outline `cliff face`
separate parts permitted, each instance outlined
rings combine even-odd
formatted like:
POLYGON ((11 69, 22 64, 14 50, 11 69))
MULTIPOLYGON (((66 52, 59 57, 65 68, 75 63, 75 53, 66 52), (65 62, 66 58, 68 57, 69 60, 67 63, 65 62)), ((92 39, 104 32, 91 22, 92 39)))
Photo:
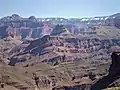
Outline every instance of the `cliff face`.
POLYGON ((119 67, 120 61, 119 62, 120 58, 120 52, 118 50, 117 52, 113 52, 111 56, 112 60, 112 63, 109 70, 109 73, 114 75, 119 76, 120 75, 119 71, 120 71, 119 67))
POLYGON ((9 36, 18 37, 21 39, 30 38, 37 38, 43 35, 48 34, 51 32, 51 28, 46 24, 43 24, 45 23, 39 21, 34 17, 30 16, 32 17, 27 18, 23 18, 18 15, 14 14, 14 15, 2 18, 1 20, 0 18, 0 25, 1 29, 0 30, 2 33, 1 34, 3 35, 0 35, 1 36, 5 36, 5 35, 9 36), (6 26, 7 26, 6 28, 2 28, 6 26), (5 31, 3 32, 1 31, 5 31))
POLYGON ((1 27, 0 28, 0 38, 3 38, 7 36, 8 35, 6 29, 9 27, 7 26, 3 26, 1 27))
POLYGON ((10 54, 14 56, 11 58, 13 58, 19 55, 27 54, 39 56, 41 58, 40 61, 43 62, 48 62, 53 64, 53 63, 69 61, 74 61, 76 58, 81 59, 86 59, 103 60, 109 60, 110 58, 110 54, 113 49, 119 48, 120 44, 120 40, 118 39, 107 39, 103 37, 102 38, 98 36, 94 37, 84 36, 70 36, 72 35, 64 36, 50 36, 48 35, 41 38, 35 40, 31 42, 28 46, 23 49, 23 51, 14 53, 14 50, 16 49, 11 50, 10 54))
POLYGON ((120 78, 119 79, 120 74, 120 71, 119 66, 120 68, 119 64, 120 66, 120 55, 118 54, 120 54, 118 50, 117 52, 113 52, 111 56, 112 60, 112 62, 109 69, 108 75, 105 76, 99 80, 94 84, 92 85, 91 90, 97 90, 95 89, 100 90, 110 87, 114 87, 113 88, 116 86, 117 88, 117 84, 119 88, 120 78))

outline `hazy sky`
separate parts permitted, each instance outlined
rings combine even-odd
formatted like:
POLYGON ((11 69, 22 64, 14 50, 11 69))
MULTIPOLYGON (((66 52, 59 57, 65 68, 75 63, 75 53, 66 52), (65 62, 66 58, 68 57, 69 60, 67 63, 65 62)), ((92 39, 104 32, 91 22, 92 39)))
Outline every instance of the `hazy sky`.
POLYGON ((0 0, 0 17, 6 16, 15 13, 25 17, 31 16, 33 15, 37 17, 60 17, 58 16, 65 17, 88 17, 95 16, 108 15, 120 12, 120 0, 0 0))

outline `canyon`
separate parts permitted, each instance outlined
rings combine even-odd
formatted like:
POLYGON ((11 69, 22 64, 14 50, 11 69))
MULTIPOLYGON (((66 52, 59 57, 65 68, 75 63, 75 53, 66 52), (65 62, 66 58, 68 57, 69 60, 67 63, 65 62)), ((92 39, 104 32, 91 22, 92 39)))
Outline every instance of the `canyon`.
MULTIPOLYGON (((120 13, 109 16, 88 18, 75 19, 55 18, 36 18, 33 16, 26 18, 20 17, 19 15, 13 14, 12 16, 8 16, 0 19, 0 38, 1 36, 0 43, 0 67, 1 76, 0 80, 2 83, 2 77, 4 78, 5 88, 14 88, 10 90, 34 90, 35 88, 39 88, 41 90, 90 90, 91 86, 100 87, 99 82, 99 80, 104 79, 105 76, 110 75, 116 69, 115 67, 119 68, 119 54, 117 53, 114 59, 110 57, 115 50, 120 50, 120 32, 119 21, 120 13), (36 85, 33 74, 39 77, 39 82, 38 87, 36 85), (115 62, 118 62, 118 65, 116 66, 115 62)), ((108 83, 104 88, 105 89, 109 87, 108 83)), ((119 83, 119 78, 117 78, 117 83, 119 83)), ((111 85, 112 88, 115 85, 111 85)), ((114 82, 114 81, 109 84, 114 82)), ((116 86, 116 81, 115 84, 116 86)))

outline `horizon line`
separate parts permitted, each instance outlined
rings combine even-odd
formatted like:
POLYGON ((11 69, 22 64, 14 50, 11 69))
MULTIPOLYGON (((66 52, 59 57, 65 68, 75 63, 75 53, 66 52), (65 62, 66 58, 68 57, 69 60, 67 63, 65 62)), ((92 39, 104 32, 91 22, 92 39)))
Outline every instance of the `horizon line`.
POLYGON ((118 13, 114 13, 110 15, 103 15, 89 16, 82 17, 72 16, 42 16, 28 15, 21 15, 17 13, 14 13, 9 15, 5 15, 1 17, 0 18, 0 19, 5 17, 14 15, 14 14, 18 15, 23 18, 28 18, 32 16, 34 16, 36 18, 63 18, 67 19, 78 18, 87 18, 100 17, 105 17, 110 16, 115 14, 119 14, 118 13))

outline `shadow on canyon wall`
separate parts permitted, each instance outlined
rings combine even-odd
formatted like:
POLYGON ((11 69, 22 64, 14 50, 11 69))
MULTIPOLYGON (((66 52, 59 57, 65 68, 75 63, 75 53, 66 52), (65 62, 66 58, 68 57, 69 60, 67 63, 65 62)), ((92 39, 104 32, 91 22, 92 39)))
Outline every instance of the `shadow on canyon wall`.
POLYGON ((91 86, 91 90, 101 90, 107 88, 109 86, 114 86, 113 82, 114 84, 114 80, 115 82, 118 78, 119 80, 120 74, 120 65, 119 67, 120 63, 120 52, 113 52, 111 56, 112 59, 112 63, 109 69, 109 72, 107 76, 105 76, 101 79, 91 86))

